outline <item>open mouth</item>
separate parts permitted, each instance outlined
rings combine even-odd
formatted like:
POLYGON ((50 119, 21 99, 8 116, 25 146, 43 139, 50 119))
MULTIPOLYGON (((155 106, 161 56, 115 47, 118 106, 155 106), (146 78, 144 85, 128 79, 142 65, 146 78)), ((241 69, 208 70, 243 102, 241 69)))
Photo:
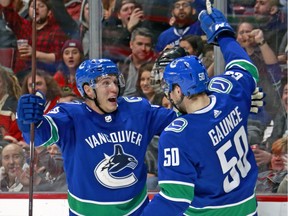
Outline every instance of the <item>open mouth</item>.
POLYGON ((115 97, 111 98, 109 98, 108 101, 114 103, 117 101, 117 98, 115 97))

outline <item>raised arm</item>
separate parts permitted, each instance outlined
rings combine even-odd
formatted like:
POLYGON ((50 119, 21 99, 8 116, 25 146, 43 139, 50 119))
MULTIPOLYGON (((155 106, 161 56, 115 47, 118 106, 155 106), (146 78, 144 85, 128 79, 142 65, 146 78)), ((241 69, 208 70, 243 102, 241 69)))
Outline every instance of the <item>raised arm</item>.
POLYGON ((64 6, 64 1, 60 0, 50 0, 51 4, 51 9, 55 18, 63 31, 65 32, 65 34, 71 38, 78 39, 80 39, 80 29, 78 24, 70 15, 67 11, 65 5, 64 6))
POLYGON ((257 68, 252 64, 250 59, 248 55, 245 51, 235 39, 235 33, 234 31, 227 21, 227 19, 223 16, 222 12, 217 9, 212 8, 212 13, 210 14, 204 9, 199 15, 199 19, 201 23, 201 27, 206 34, 207 35, 208 43, 216 45, 219 45, 226 63, 226 70, 237 67, 242 70, 244 69, 248 71, 254 78, 257 82, 259 80, 259 76, 257 68))

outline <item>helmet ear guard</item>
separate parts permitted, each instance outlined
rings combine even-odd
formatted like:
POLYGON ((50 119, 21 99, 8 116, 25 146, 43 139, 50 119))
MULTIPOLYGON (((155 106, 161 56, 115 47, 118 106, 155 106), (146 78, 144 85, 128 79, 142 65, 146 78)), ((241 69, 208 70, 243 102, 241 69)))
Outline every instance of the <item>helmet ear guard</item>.
POLYGON ((174 85, 178 85, 181 89, 182 92, 185 96, 189 96, 193 95, 198 94, 207 90, 207 84, 209 80, 208 75, 206 69, 200 60, 195 56, 186 56, 177 59, 171 62, 165 69, 163 77, 165 84, 163 82, 162 86, 164 87, 165 94, 171 92, 174 85))

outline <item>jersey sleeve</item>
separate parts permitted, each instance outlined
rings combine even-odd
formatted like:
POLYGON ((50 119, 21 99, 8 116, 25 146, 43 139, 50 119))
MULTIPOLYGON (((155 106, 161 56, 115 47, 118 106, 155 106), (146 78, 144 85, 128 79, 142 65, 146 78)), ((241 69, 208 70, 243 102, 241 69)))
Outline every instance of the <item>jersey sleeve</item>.
POLYGON ((253 64, 250 58, 247 53, 234 38, 221 36, 218 41, 226 63, 226 66, 225 71, 230 70, 243 72, 250 73, 257 83, 259 80, 259 75, 257 67, 253 64))
POLYGON ((153 133, 159 136, 166 126, 167 126, 177 117, 177 113, 173 110, 171 109, 167 109, 163 107, 155 105, 151 105, 151 115, 150 128, 153 129, 153 133))
MULTIPOLYGON (((41 123, 36 127, 35 128, 35 139, 34 137, 35 146, 48 146, 54 144, 58 144, 59 146, 59 138, 61 135, 61 138, 67 137, 67 133, 71 133, 73 131, 71 121, 72 121, 67 112, 65 108, 60 105, 57 105, 45 115, 42 117, 44 117, 41 123)), ((23 136, 26 142, 30 143, 30 133, 23 133, 23 136)))
POLYGON ((180 145, 185 145, 185 135, 178 133, 186 126, 185 119, 179 118, 174 121, 168 126, 160 137, 158 155, 159 159, 158 180, 159 178, 160 193, 156 195, 145 209, 142 215, 157 215, 155 209, 163 215, 171 216, 183 214, 189 206, 193 199, 194 195, 194 183, 197 176, 195 168, 191 167, 188 154, 185 147, 180 145))

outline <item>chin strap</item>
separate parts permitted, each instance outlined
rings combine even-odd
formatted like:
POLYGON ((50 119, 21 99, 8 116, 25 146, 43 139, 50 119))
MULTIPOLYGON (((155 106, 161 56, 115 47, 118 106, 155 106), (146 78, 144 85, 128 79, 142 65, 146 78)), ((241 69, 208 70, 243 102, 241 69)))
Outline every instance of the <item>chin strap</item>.
MULTIPOLYGON (((174 102, 170 97, 165 95, 165 97, 169 100, 172 105, 178 112, 182 114, 186 114, 186 112, 182 111, 180 111, 180 110, 174 102)), ((177 104, 183 103, 182 102, 184 98, 184 96, 182 93, 181 97, 181 101, 178 103, 177 104)))
POLYGON ((86 94, 86 98, 88 98, 90 100, 94 101, 95 105, 105 114, 109 114, 107 112, 102 109, 97 99, 97 94, 95 89, 93 89, 95 96, 95 98, 94 99, 90 97, 87 95, 86 94))

